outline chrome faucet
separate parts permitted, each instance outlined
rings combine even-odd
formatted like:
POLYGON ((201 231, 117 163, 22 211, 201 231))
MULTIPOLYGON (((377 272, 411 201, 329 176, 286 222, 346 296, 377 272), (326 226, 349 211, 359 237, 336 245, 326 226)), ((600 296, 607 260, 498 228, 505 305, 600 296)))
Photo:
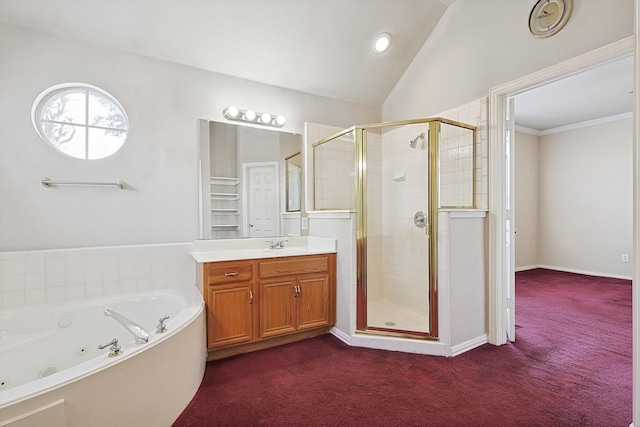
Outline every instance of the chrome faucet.
POLYGON ((266 241, 269 245, 269 249, 284 249, 285 247, 284 243, 288 241, 286 240, 282 240, 274 242, 275 241, 269 240, 267 241, 266 241))
POLYGON ((140 344, 147 343, 149 338, 149 333, 144 329, 134 322, 118 313, 112 310, 104 310, 105 316, 111 317, 117 321, 123 326, 130 332, 131 332, 135 339, 135 343, 140 344))
POLYGON ((110 351, 108 355, 109 357, 113 357, 118 356, 122 354, 121 348, 118 344, 118 341, 115 337, 111 342, 104 344, 98 346, 98 349, 102 350, 103 349, 110 346, 110 351))

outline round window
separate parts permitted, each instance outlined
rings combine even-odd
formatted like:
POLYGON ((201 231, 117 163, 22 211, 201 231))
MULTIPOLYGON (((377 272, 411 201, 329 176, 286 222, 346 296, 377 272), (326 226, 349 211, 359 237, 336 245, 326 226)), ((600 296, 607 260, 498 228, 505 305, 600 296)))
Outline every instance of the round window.
POLYGON ((107 157, 119 150, 126 140, 128 132, 128 121, 125 111, 118 101, 106 92, 96 87, 83 84, 71 83, 55 86, 46 90, 36 99, 32 111, 32 118, 35 129, 41 138, 56 149, 64 154, 75 158, 93 160, 107 157))

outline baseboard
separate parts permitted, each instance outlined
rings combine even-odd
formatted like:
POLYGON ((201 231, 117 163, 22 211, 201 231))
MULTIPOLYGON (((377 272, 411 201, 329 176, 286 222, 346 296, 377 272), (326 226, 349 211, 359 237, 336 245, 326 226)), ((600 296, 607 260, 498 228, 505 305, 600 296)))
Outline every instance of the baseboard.
POLYGON ((541 267, 538 265, 528 265, 530 266, 526 266, 516 267, 515 270, 516 272, 525 271, 535 269, 541 267))
POLYGON ((477 337, 457 345, 451 347, 451 356, 456 356, 473 349, 487 343, 489 339, 485 333, 484 335, 477 337))
POLYGON ((337 327, 334 327, 328 332, 333 335, 348 345, 352 345, 351 338, 352 337, 341 330, 336 328, 337 327))
POLYGON ((628 280, 632 280, 632 277, 630 276, 617 275, 608 273, 589 271, 569 268, 555 266, 545 265, 540 265, 536 268, 540 268, 552 270, 572 273, 593 276, 612 278, 617 279, 628 280))

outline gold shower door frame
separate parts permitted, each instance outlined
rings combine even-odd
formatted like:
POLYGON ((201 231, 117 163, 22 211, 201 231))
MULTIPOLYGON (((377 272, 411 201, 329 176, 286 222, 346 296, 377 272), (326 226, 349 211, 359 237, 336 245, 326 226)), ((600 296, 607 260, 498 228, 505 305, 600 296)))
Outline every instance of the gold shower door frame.
MULTIPOLYGON (((352 127, 355 134, 355 168, 356 174, 355 185, 356 205, 356 230, 357 294, 356 332, 360 333, 415 338, 429 340, 438 340, 438 217, 440 195, 440 124, 444 123, 471 130, 473 134, 473 181, 475 186, 476 165, 475 140, 476 127, 442 118, 430 118, 381 123, 352 127), (429 241, 429 257, 428 261, 429 277, 429 328, 427 333, 421 332, 402 331, 389 328, 369 327, 367 323, 367 166, 367 130, 378 128, 416 124, 429 123, 428 176, 428 214, 429 222, 425 228, 425 233, 429 241)), ((473 194, 473 206, 465 206, 462 208, 476 208, 475 188, 473 194)))

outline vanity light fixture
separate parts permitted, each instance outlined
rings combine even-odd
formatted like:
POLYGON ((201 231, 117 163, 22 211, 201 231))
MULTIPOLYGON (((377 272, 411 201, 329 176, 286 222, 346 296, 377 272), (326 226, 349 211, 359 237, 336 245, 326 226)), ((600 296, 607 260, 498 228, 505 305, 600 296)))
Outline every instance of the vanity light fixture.
POLYGON ((246 110, 244 113, 243 118, 247 121, 255 121, 256 117, 256 113, 252 110, 246 110))
POLYGON ((259 119, 262 123, 267 124, 271 123, 272 119, 272 118, 271 114, 267 113, 263 113, 260 115, 260 119, 259 119))
POLYGON ((276 115, 269 113, 263 113, 252 110, 243 110, 233 106, 231 106, 223 110, 223 116, 228 120, 238 121, 250 123, 275 127, 282 127, 286 122, 286 118, 282 115, 276 115))
POLYGON ((387 51, 391 45, 392 41, 392 36, 388 33, 382 33, 375 38, 373 45, 373 52, 376 54, 381 54, 387 51))

